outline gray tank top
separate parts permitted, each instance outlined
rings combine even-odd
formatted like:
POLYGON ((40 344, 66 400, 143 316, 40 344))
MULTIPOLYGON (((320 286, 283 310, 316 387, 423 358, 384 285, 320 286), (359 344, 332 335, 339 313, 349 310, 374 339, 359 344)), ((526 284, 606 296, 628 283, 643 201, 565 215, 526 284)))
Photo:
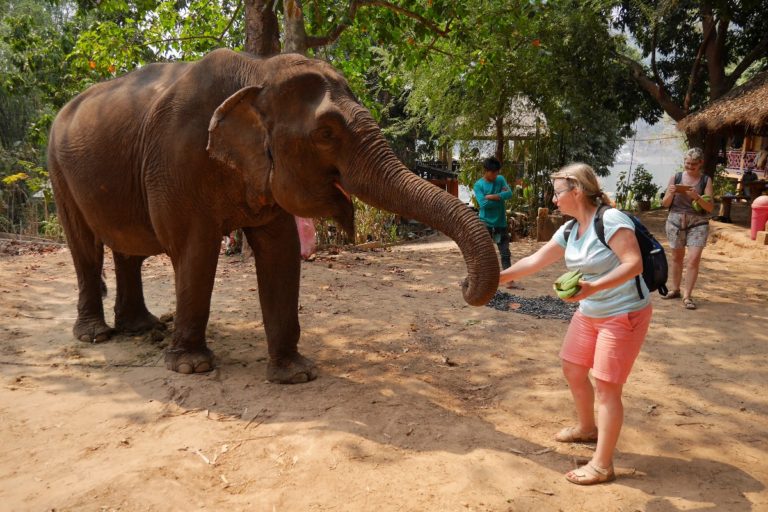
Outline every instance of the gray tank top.
MULTIPOLYGON (((707 213, 700 213, 693 209, 692 201, 687 194, 675 194, 670 209, 671 212, 682 213, 688 215, 703 216, 707 213)), ((692 186, 701 196, 706 187, 707 181, 710 178, 706 175, 702 175, 696 185, 692 186)))

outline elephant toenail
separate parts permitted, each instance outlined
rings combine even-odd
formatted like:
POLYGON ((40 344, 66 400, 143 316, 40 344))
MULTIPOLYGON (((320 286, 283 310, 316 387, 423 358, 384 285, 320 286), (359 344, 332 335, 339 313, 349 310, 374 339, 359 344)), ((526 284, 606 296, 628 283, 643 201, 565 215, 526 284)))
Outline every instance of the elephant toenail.
POLYGON ((211 364, 206 361, 198 363, 195 367, 195 372, 198 373, 203 373, 208 372, 212 370, 211 364))
POLYGON ((193 371, 193 367, 188 363, 181 363, 177 366, 176 370, 178 373, 187 374, 191 374, 193 371))

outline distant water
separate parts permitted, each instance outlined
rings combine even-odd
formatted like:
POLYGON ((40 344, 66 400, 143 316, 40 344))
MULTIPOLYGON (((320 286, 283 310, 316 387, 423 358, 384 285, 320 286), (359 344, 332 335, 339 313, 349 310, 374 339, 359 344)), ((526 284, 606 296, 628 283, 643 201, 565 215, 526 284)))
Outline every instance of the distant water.
POLYGON ((632 171, 641 164, 653 174, 655 183, 663 190, 673 174, 682 169, 682 160, 686 147, 684 135, 676 129, 674 121, 666 115, 662 120, 652 126, 642 121, 638 121, 635 126, 636 134, 634 138, 626 140, 621 148, 611 169, 611 175, 601 179, 602 189, 611 195, 615 193, 619 176, 622 171, 632 171))

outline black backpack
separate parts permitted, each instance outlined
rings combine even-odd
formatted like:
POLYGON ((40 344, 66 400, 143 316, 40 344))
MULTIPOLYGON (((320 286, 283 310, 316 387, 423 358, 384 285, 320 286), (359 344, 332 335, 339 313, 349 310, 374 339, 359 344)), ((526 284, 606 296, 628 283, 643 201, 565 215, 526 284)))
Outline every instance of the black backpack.
MULTIPOLYGON (((637 217, 628 212, 624 212, 632 221, 635 228, 634 232, 640 249, 643 266, 642 276, 649 291, 658 291, 662 296, 666 296, 668 292, 666 285, 668 274, 668 266, 664 248, 637 217)), ((605 239, 603 217, 604 211, 612 207, 602 204, 595 213, 594 222, 596 233, 601 243, 610 249, 605 239)), ((572 220, 567 225, 564 233, 566 244, 576 220, 572 220)), ((640 299, 644 298, 640 282, 640 276, 635 276, 636 286, 640 299)))

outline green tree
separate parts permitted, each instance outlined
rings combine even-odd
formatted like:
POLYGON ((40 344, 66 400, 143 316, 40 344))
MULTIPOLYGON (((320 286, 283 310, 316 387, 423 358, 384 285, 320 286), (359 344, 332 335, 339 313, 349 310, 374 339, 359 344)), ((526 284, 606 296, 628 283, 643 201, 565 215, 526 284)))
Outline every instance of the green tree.
MULTIPOLYGON (((656 102, 659 115, 663 111, 677 121, 727 92, 741 81, 768 67, 768 33, 765 29, 764 13, 768 12, 768 0, 748 0, 739 2, 678 0, 674 1, 659 0, 643 1, 626 0, 619 3, 616 8, 615 27, 630 34, 639 47, 640 56, 622 50, 616 53, 618 59, 626 65, 636 85, 656 102)), ((697 135, 689 139, 689 144, 703 147, 705 151, 705 170, 711 177, 715 168, 720 141, 716 135, 709 134, 704 137, 697 135)))
POLYGON ((73 47, 78 27, 66 6, 59 6, 36 0, 22 0, 0 5, 0 184, 0 200, 3 229, 18 231, 34 232, 43 225, 24 218, 32 213, 30 199, 35 192, 43 192, 43 222, 48 220, 50 194, 47 187, 47 174, 44 167, 47 134, 55 112, 82 86, 68 71, 67 56, 73 47))
MULTIPOLYGON (((611 10, 596 3, 574 5, 559 1, 545 3, 469 2, 465 4, 468 14, 453 24, 450 34, 425 48, 421 66, 414 68, 404 66, 398 74, 410 79, 409 109, 412 115, 422 118, 431 131, 449 140, 468 140, 490 133, 495 141, 497 157, 505 161, 506 142, 522 124, 538 133, 534 140, 516 143, 512 160, 527 159, 525 181, 533 186, 532 195, 545 202, 549 171, 571 161, 584 161, 593 166, 599 175, 606 175, 624 139, 631 135, 631 125, 638 118, 655 119, 654 107, 644 94, 635 88, 624 67, 613 59, 616 52, 627 50, 623 35, 610 32, 611 10)), ((462 161, 463 182, 470 184, 480 173, 476 155, 469 153, 462 161)))

